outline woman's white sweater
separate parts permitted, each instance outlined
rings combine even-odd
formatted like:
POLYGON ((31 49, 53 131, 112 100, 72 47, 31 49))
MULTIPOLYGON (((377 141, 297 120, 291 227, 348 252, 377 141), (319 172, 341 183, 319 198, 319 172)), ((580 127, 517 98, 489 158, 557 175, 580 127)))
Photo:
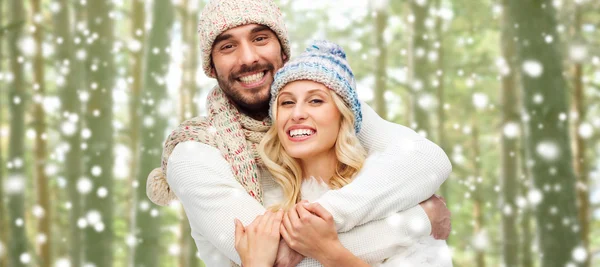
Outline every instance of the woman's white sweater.
MULTIPOLYGON (((409 245, 424 233, 429 234, 431 226, 425 213, 418 204, 432 195, 451 173, 451 164, 441 148, 408 128, 382 120, 367 104, 362 103, 363 123, 359 138, 369 155, 366 163, 353 182, 341 189, 328 191, 316 200, 333 215, 343 245, 356 255, 369 262, 379 262, 392 256, 397 247, 409 245)), ((234 247, 234 218, 240 219, 244 224, 248 224, 265 212, 265 207, 248 195, 235 178, 228 163, 221 155, 219 149, 200 143, 191 141, 178 144, 168 159, 167 178, 169 185, 182 203, 187 215, 201 257, 209 267, 227 266, 230 259, 240 264, 240 259, 234 247)), ((272 177, 265 169, 261 169, 261 182, 266 196, 275 188, 272 177)), ((306 259, 299 266, 321 266, 312 259, 306 259)))

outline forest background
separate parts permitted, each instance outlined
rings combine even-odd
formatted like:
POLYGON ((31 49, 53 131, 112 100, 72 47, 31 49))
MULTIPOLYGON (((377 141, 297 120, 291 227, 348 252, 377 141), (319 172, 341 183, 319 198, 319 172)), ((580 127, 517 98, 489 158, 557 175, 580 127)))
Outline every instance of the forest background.
MULTIPOLYGON (((358 82, 359 97, 374 107, 381 117, 413 128, 441 146, 452 160, 453 172, 440 190, 452 212, 453 230, 448 242, 452 249, 455 266, 600 266, 600 0, 429 0, 324 1, 276 0, 283 12, 292 44, 292 56, 298 55, 312 39, 328 39, 344 46, 358 82)), ((205 0, 0 0, 0 266, 201 266, 185 215, 179 202, 163 208, 153 204, 146 198, 145 185, 148 172, 159 166, 164 138, 184 119, 206 114, 205 97, 216 81, 205 76, 200 68, 197 21, 205 0)))

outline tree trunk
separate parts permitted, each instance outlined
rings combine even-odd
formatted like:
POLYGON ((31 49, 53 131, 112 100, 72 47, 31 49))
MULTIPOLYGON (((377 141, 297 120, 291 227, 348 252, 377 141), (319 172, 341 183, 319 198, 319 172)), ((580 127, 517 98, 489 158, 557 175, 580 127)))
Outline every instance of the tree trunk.
MULTIPOLYGON (((82 174, 82 169, 81 130, 81 104, 78 95, 78 89, 82 84, 82 71, 84 67, 81 61, 77 60, 74 55, 75 47, 71 41, 73 37, 71 31, 73 30, 70 11, 71 3, 67 0, 60 0, 60 10, 53 15, 55 34, 58 37, 63 39, 63 43, 57 47, 56 56, 56 60, 59 64, 58 70, 62 69, 67 70, 65 74, 65 83, 61 88, 59 85, 62 108, 62 112, 66 115, 62 127, 74 129, 73 131, 61 131, 61 138, 68 143, 69 149, 66 153, 65 167, 62 171, 67 181, 67 188, 68 198, 71 205, 69 212, 69 225, 76 226, 82 212, 81 209, 82 206, 80 194, 77 190, 77 183, 82 174)), ((82 266, 82 251, 81 247, 82 239, 82 233, 80 227, 69 227, 69 234, 68 241, 69 255, 72 267, 78 267, 82 266)), ((76 16, 79 20, 82 15, 79 7, 76 16)))
POLYGON ((385 96, 387 81, 387 46, 384 39, 384 32, 387 26, 388 15, 386 9, 380 9, 375 11, 375 32, 376 36, 375 41, 378 53, 376 60, 374 97, 375 103, 375 110, 384 119, 388 117, 385 96))
MULTIPOLYGON (((130 135, 130 148, 131 154, 130 173, 126 187, 128 192, 127 196, 133 196, 126 199, 127 224, 130 229, 130 234, 135 234, 136 220, 135 215, 136 211, 136 207, 139 201, 136 197, 135 190, 133 186, 135 180, 138 175, 139 167, 139 154, 140 142, 139 138, 140 118, 142 114, 140 109, 140 105, 143 77, 143 58, 146 47, 145 10, 145 1, 139 0, 133 0, 131 9, 133 21, 131 30, 132 38, 139 42, 139 50, 132 52, 132 57, 131 76, 133 77, 132 94, 130 101, 130 123, 129 127, 130 135)), ((133 256, 135 253, 135 247, 131 246, 127 260, 129 265, 133 264, 133 256)), ((138 184, 138 186, 144 185, 146 182, 138 184)), ((147 198, 144 195, 143 201, 147 198)))
POLYGON ((198 67, 198 45, 197 38, 198 38, 196 25, 198 21, 197 12, 188 6, 188 1, 184 0, 182 7, 182 14, 183 34, 184 42, 187 46, 189 50, 189 54, 184 57, 184 74, 182 86, 185 91, 185 100, 186 112, 192 117, 199 116, 198 112, 197 103, 195 102, 197 86, 196 85, 196 74, 198 67))
POLYGON ((113 19, 109 17, 112 7, 112 1, 87 1, 87 15, 88 27, 92 37, 93 42, 89 43, 85 69, 90 70, 87 83, 89 87, 89 99, 86 109, 86 125, 91 133, 86 151, 86 164, 85 175, 91 179, 92 183, 91 191, 85 195, 85 202, 86 218, 94 218, 85 230, 85 246, 84 251, 85 261, 96 266, 110 267, 113 263, 113 163, 114 156, 113 151, 113 108, 112 91, 115 74, 115 68, 112 52, 114 42, 113 29, 113 19), (96 214, 100 217, 96 222, 96 214))
POLYGON ((535 211, 538 228, 540 254, 542 255, 541 266, 563 266, 572 261, 572 252, 581 242, 581 233, 573 230, 579 228, 574 185, 576 181, 572 166, 572 158, 569 142, 568 122, 558 120, 560 113, 568 113, 567 86, 563 74, 559 35, 556 30, 555 10, 551 0, 526 1, 509 0, 507 12, 512 26, 516 25, 517 48, 525 106, 528 116, 526 142, 527 160, 532 160, 531 172, 536 192, 542 195, 535 211), (553 43, 546 43, 541 33, 554 37, 553 43))
MULTIPOLYGON (((34 99, 33 122, 34 128, 36 133, 34 150, 35 154, 34 159, 37 195, 37 203, 44 212, 38 219, 37 236, 44 236, 46 241, 36 242, 40 260, 39 264, 43 267, 48 267, 52 264, 50 248, 52 241, 52 237, 50 228, 51 222, 52 211, 50 207, 50 200, 48 186, 48 178, 45 171, 47 156, 47 149, 46 116, 43 107, 43 100, 45 96, 44 65, 44 58, 42 53, 43 31, 43 21, 37 22, 34 21, 35 27, 34 37, 36 48, 36 53, 34 59, 34 74, 33 95, 34 99)), ((40 0, 31 0, 33 14, 41 14, 40 0)))
MULTIPOLYGON (((27 236, 25 226, 25 187, 27 183, 25 172, 25 142, 24 138, 25 134, 25 112, 26 98, 24 75, 22 60, 22 55, 17 45, 25 26, 21 25, 11 29, 8 33, 8 41, 10 65, 13 78, 9 93, 10 126, 10 132, 8 162, 7 194, 8 198, 10 243, 8 244, 9 266, 26 266, 20 260, 21 254, 28 253, 27 244, 27 236)), ((10 23, 23 23, 25 19, 24 14, 23 1, 10 1, 10 23)))
MULTIPOLYGON (((503 261, 505 266, 518 266, 519 241, 516 224, 517 212, 516 200, 518 192, 519 183, 517 179, 518 172, 517 151, 517 136, 512 136, 501 131, 501 174, 500 181, 502 193, 501 201, 502 219, 502 245, 503 261)), ((512 26, 505 15, 502 20, 501 35, 501 45, 502 55, 511 72, 506 73, 502 73, 502 89, 501 93, 502 113, 502 125, 505 127, 512 127, 519 124, 519 113, 517 104, 516 77, 516 68, 514 63, 515 57, 515 48, 513 38, 512 26)), ((506 8, 506 0, 502 2, 506 8)))
MULTIPOLYGON (((2 143, 0 140, 0 246, 4 251, 7 245, 8 247, 8 228, 6 214, 4 188, 4 168, 5 164, 4 160, 2 143)), ((0 39, 0 74, 4 69, 4 45, 3 47, 4 41, 0 39)), ((0 25, 4 25, 4 1, 0 0, 0 25)), ((8 266, 8 258, 4 252, 0 257, 0 266, 8 266)), ((3 123, 3 110, 4 109, 0 108, 0 125, 4 124, 3 123)), ((7 98, 2 91, 2 100, 7 99, 7 98)), ((2 105, 7 105, 8 103, 1 102, 2 105)), ((1 80, 0 83, 4 83, 1 80)))
MULTIPOLYGON (((573 68, 573 102, 572 113, 577 114, 573 119, 572 123, 573 149, 573 164, 575 173, 578 178, 576 185, 577 199, 579 214, 579 222, 581 226, 581 236, 586 252, 590 255, 589 244, 590 223, 589 190, 588 163, 585 156, 586 152, 586 141, 578 132, 586 117, 586 107, 584 99, 583 76, 583 64, 579 61, 574 63, 573 68)), ((573 40, 580 40, 581 36, 582 12, 580 4, 575 4, 574 9, 574 13, 573 40)), ((587 256, 584 266, 590 266, 591 255, 587 256)))
MULTIPOLYGON (((437 95, 438 104, 437 108, 438 126, 437 130, 438 132, 438 145, 444 150, 446 154, 450 155, 451 152, 447 146, 444 124, 445 126, 446 119, 444 107, 446 101, 445 98, 445 68, 444 55, 445 57, 444 48, 444 38, 443 21, 442 17, 438 15, 436 19, 436 31, 437 41, 439 42, 437 63, 437 69, 436 74, 438 78, 437 95)), ((450 198, 449 183, 446 182, 442 184, 440 189, 442 196, 444 196, 449 205, 450 198)), ((437 0, 436 5, 439 11, 441 8, 441 0, 437 0)))
MULTIPOLYGON (((167 126, 167 121, 157 108, 167 96, 166 84, 162 81, 168 72, 169 60, 169 54, 165 50, 169 46, 171 38, 170 32, 174 17, 174 12, 171 1, 155 1, 153 5, 153 17, 152 28, 149 34, 149 47, 158 48, 160 52, 155 54, 150 49, 146 50, 146 65, 144 75, 144 98, 153 101, 156 105, 142 105, 142 114, 153 119, 153 123, 140 126, 142 145, 140 153, 140 170, 138 174, 138 184, 145 184, 148 174, 160 160, 164 138, 164 132, 167 126)), ((138 235, 138 242, 135 248, 134 259, 135 266, 160 266, 159 258, 161 250, 157 244, 161 244, 160 237, 164 234, 159 231, 160 225, 160 218, 157 208, 143 208, 149 206, 142 203, 149 203, 146 199, 136 206, 136 228, 138 235)), ((141 200, 146 198, 146 186, 138 186, 137 191, 137 198, 141 200)))
POLYGON ((412 68, 410 81, 410 85, 412 89, 413 98, 412 105, 413 121, 417 126, 415 130, 419 132, 424 132, 429 138, 431 134, 431 130, 429 114, 430 112, 427 108, 419 104, 419 100, 430 93, 429 86, 429 63, 426 55, 429 48, 428 41, 423 37, 427 34, 427 29, 425 25, 425 21, 428 15, 429 6, 429 2, 420 4, 415 1, 411 1, 410 5, 414 21, 412 25, 412 59, 412 63, 410 64, 412 68))
MULTIPOLYGON (((521 267, 534 267, 534 261, 532 253, 533 237, 531 224, 532 218, 531 208, 529 207, 524 208, 521 217, 520 225, 522 236, 519 247, 521 250, 521 267)), ((524 133, 521 129, 521 142, 519 148, 519 159, 522 180, 520 182, 520 189, 523 196, 527 196, 531 181, 530 178, 531 176, 526 165, 526 157, 524 139, 524 133)), ((524 126, 523 121, 519 125, 524 126)))
MULTIPOLYGON (((473 148, 474 153, 473 156, 473 162, 475 179, 474 183, 478 184, 476 189, 473 193, 474 208, 473 212, 474 222, 474 236, 478 236, 485 233, 481 232, 484 230, 483 211, 483 201, 482 190, 483 192, 482 184, 476 181, 481 177, 482 173, 481 160, 481 156, 479 144, 479 132, 475 118, 474 116, 473 119, 471 135, 471 145, 473 148)), ((484 248, 476 249, 476 257, 475 261, 477 267, 485 267, 485 259, 484 250, 484 248)))

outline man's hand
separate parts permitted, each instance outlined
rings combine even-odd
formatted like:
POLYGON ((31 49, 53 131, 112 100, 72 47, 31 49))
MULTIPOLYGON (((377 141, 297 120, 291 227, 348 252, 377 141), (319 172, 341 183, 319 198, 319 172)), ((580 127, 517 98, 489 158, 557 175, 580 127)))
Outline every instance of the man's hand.
POLYGON ((300 263, 305 257, 292 249, 288 246, 284 239, 280 239, 279 248, 277 254, 274 267, 294 267, 300 263))
POLYGON ((445 200, 442 196, 433 195, 428 199, 420 203, 421 206, 425 211, 431 223, 432 229, 432 234, 435 239, 446 240, 451 232, 451 214, 446 205, 445 200))

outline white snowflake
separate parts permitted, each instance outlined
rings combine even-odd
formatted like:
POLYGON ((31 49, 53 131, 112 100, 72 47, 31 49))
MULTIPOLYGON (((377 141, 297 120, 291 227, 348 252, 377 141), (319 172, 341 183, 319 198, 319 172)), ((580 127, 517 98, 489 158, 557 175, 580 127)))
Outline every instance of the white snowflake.
POLYGON ((169 249, 169 254, 175 256, 179 255, 181 251, 180 245, 175 243, 170 245, 168 251, 169 249))
POLYGON ((584 139, 588 139, 593 136, 594 132, 592 125, 586 122, 584 123, 583 123, 579 126, 578 131, 579 136, 583 138, 584 139))
POLYGON ((538 143, 536 147, 536 151, 539 156, 548 161, 554 161, 558 159, 560 155, 560 150, 558 146, 555 142, 549 141, 543 141, 539 143, 538 143))
POLYGON ((23 193, 23 192, 25 188, 25 177, 21 175, 17 174, 9 176, 5 182, 5 192, 9 195, 18 194, 23 193))
POLYGON ((534 60, 527 60, 525 61, 524 61, 522 66, 525 73, 529 76, 533 78, 537 78, 540 77, 543 72, 543 68, 542 64, 538 61, 534 60))
POLYGON ((79 218, 77 222, 77 226, 81 229, 83 229, 87 227, 88 225, 88 223, 85 218, 79 218))
POLYGON ((29 264, 31 261, 31 255, 30 257, 29 253, 24 253, 22 254, 21 254, 19 258, 20 258, 21 263, 25 264, 29 264))
POLYGON ((98 187, 97 194, 99 198, 105 198, 108 194, 108 190, 104 187, 100 187, 99 189, 98 187))
POLYGON ((81 135, 83 139, 89 139, 91 137, 92 133, 90 129, 86 128, 82 130, 81 135))
POLYGON ((98 177, 99 176, 102 174, 102 168, 99 166, 96 165, 91 168, 91 172, 92 176, 98 177))
POLYGON ((516 138, 519 134, 520 130, 520 127, 518 123, 514 122, 508 122, 504 125, 503 129, 503 133, 507 138, 512 139, 516 138))
POLYGON ((87 177, 83 177, 79 179, 77 183, 77 189, 80 194, 88 194, 91 190, 93 186, 93 185, 92 181, 88 178, 87 177))
POLYGON ((424 93, 419 95, 418 103, 419 107, 420 107, 425 110, 433 110, 437 105, 437 101, 435 97, 432 94, 428 93, 424 93))
POLYGON ((67 258, 60 258, 58 259, 57 259, 54 265, 56 267, 71 267, 71 261, 67 258))
POLYGON ((588 50, 586 46, 580 44, 576 44, 569 47, 569 56, 572 61, 579 63, 583 62, 587 58, 588 54, 588 50))
POLYGON ((483 109, 487 106, 489 102, 489 98, 486 94, 482 93, 474 93, 472 97, 472 100, 475 107, 479 109, 483 109))
POLYGON ((38 205, 34 205, 32 213, 36 218, 40 218, 44 217, 45 213, 45 211, 42 207, 38 205))
POLYGON ((61 125, 61 132, 66 136, 71 136, 75 133, 77 129, 76 124, 70 121, 64 121, 61 125))
POLYGON ((577 262, 582 263, 587 259, 588 255, 588 254, 585 248, 581 246, 577 246, 572 252, 572 258, 577 262))
POLYGON ((88 224, 94 225, 101 222, 102 217, 100 213, 101 212, 99 212, 95 210, 91 210, 87 212, 86 216, 86 220, 88 224))
POLYGON ((543 197, 542 193, 539 190, 535 189, 530 189, 527 196, 528 199, 530 204, 534 205, 534 206, 539 204, 542 201, 543 197))
POLYGON ((482 230, 477 233, 476 233, 471 242, 476 251, 486 251, 489 246, 489 238, 487 232, 488 231, 482 230))

